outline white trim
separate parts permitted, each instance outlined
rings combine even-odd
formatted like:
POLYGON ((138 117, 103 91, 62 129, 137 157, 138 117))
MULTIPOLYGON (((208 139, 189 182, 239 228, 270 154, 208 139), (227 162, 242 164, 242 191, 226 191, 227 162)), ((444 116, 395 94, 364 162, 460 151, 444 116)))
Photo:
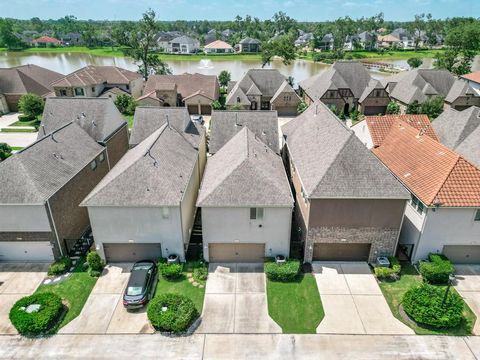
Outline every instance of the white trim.
POLYGON ((56 237, 58 246, 59 246, 59 249, 61 256, 64 256, 64 254, 60 243, 58 234, 55 223, 53 215, 50 204, 48 198, 46 202, 49 210, 49 211, 52 223, 56 237))

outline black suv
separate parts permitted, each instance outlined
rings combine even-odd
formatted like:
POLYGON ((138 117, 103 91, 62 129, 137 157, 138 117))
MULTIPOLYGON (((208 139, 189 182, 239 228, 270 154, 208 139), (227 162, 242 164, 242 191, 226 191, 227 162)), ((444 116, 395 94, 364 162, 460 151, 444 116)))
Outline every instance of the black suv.
POLYGON ((153 296, 155 292, 157 277, 157 268, 156 263, 150 260, 144 260, 134 263, 129 280, 123 296, 123 304, 126 309, 135 309, 143 307, 153 296))

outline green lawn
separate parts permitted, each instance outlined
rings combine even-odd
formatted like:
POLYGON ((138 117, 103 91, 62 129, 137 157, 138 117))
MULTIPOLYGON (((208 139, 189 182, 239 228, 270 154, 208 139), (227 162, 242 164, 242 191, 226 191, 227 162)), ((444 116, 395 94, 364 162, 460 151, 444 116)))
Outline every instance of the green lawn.
MULTIPOLYGON (((157 296, 163 293, 175 293, 184 295, 191 299, 195 305, 200 315, 203 308, 204 297, 205 293, 205 287, 201 288, 195 287, 188 281, 187 276, 188 271, 191 271, 191 263, 187 262, 184 267, 183 275, 179 279, 171 281, 167 280, 163 278, 159 274, 159 280, 157 284, 155 296, 157 296)), ((205 286, 205 282, 201 285, 205 286)))
POLYGON ((128 128, 132 129, 131 128, 133 127, 134 117, 133 115, 123 115, 126 120, 128 124, 128 128))
POLYGON ((93 288, 97 280, 98 279, 90 276, 83 267, 83 261, 80 261, 73 272, 68 279, 58 284, 48 285, 41 285, 36 292, 52 292, 58 295, 67 301, 69 309, 59 327, 60 328, 64 326, 79 315, 93 288))
POLYGON ((18 132, 29 133, 33 133, 38 131, 35 129, 28 129, 16 128, 12 127, 14 128, 3 128, 2 127, 1 132, 15 133, 18 132))
MULTIPOLYGON (((399 306, 405 292, 412 287, 422 283, 422 278, 417 272, 414 266, 410 264, 402 263, 401 279, 394 282, 381 282, 380 287, 386 300, 389 305, 394 316, 401 321, 412 328, 417 334, 426 335, 459 335, 457 336, 471 335, 471 330, 476 320, 476 316, 466 304, 465 305, 464 313, 466 321, 457 327, 455 328, 439 330, 429 328, 421 327, 412 322, 403 319, 399 312, 399 306)), ((452 287, 450 291, 456 291, 452 287)))
POLYGON ((38 119, 32 119, 34 120, 24 121, 20 121, 20 120, 15 122, 15 123, 8 125, 12 127, 21 126, 33 126, 31 127, 39 126, 41 121, 38 119))
MULTIPOLYGON (((442 50, 430 50, 408 50, 386 51, 382 53, 378 52, 368 51, 363 51, 345 52, 345 56, 351 55, 355 58, 356 54, 358 56, 358 60, 374 60, 378 61, 387 60, 406 60, 410 58, 434 58, 437 54, 445 52, 442 50)), ((313 53, 309 52, 306 57, 300 55, 299 58, 303 58, 309 60, 313 59, 313 53)))
POLYGON ((300 334, 311 333, 316 333, 316 328, 324 316, 324 312, 315 279, 312 274, 305 274, 300 277, 298 281, 289 283, 274 282, 267 279, 267 290, 268 308, 269 314, 272 318, 282 329, 284 333, 296 333, 300 334))

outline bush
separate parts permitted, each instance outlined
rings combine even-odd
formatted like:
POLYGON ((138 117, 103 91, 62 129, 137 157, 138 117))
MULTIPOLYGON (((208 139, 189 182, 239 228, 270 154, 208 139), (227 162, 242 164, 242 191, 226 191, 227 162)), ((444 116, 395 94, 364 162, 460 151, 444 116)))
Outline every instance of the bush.
POLYGON ((147 309, 147 316, 154 328, 160 331, 179 333, 186 331, 193 322, 199 315, 192 300, 181 294, 165 293, 151 300, 147 309), (163 307, 165 311, 162 310, 163 307))
POLYGON ((207 280, 208 274, 208 267, 204 264, 203 264, 196 266, 193 270, 193 279, 198 282, 199 281, 203 281, 207 280))
POLYGON ((104 264, 103 260, 101 258, 96 251, 91 251, 87 256, 87 263, 89 267, 89 271, 88 271, 92 276, 96 276, 97 275, 92 275, 93 272, 100 272, 103 270, 104 264))
POLYGON ((63 306, 61 298, 57 295, 49 292, 35 294, 22 298, 16 302, 10 311, 9 317, 11 322, 20 334, 27 335, 38 335, 48 333, 56 324, 60 320, 60 316, 63 306), (35 304, 41 305, 39 311, 28 313, 25 309, 30 305, 34 305, 35 304))
POLYGON ((87 273, 92 277, 100 277, 102 272, 97 270, 94 270, 90 268, 88 268, 87 273))
POLYGON ((0 161, 4 160, 10 156, 11 156, 12 150, 12 148, 6 143, 0 143, 0 161))
POLYGON ((48 273, 49 276, 65 274, 63 273, 67 272, 72 265, 72 261, 71 260, 68 256, 64 256, 57 260, 49 266, 48 273))
POLYGON ((33 119, 42 114, 45 104, 43 99, 39 96, 34 94, 29 93, 22 96, 21 97, 18 103, 18 108, 24 115, 33 119))
POLYGON ((178 279, 182 274, 183 268, 183 264, 177 263, 169 264, 165 262, 162 262, 159 264, 160 268, 160 272, 163 278, 170 280, 178 279))
POLYGON ((114 102, 117 108, 122 114, 127 115, 134 115, 137 104, 133 97, 127 94, 121 94, 116 97, 116 98, 114 102))
POLYGON ((450 274, 454 273, 455 269, 451 262, 444 255, 440 254, 429 254, 429 262, 425 261, 420 262, 419 269, 420 273, 425 281, 432 284, 445 284, 448 282, 450 274))
POLYGON ((294 281, 298 278, 300 270, 300 261, 293 259, 288 259, 285 263, 277 264, 273 258, 268 258, 264 265, 264 271, 269 280, 283 282, 290 282, 294 281))
POLYGON ((392 256, 393 257, 388 257, 388 258, 390 262, 390 267, 380 267, 378 266, 374 268, 374 272, 377 278, 384 279, 393 279, 395 280, 399 278, 401 270, 401 266, 397 258, 392 256))
POLYGON ((426 284, 411 288, 403 295, 403 307, 406 313, 414 320, 418 323, 431 326, 437 328, 451 328, 459 325, 464 318, 463 313, 464 304, 462 299, 456 292, 450 291, 448 295, 444 307, 442 305, 445 294, 444 288, 426 284))

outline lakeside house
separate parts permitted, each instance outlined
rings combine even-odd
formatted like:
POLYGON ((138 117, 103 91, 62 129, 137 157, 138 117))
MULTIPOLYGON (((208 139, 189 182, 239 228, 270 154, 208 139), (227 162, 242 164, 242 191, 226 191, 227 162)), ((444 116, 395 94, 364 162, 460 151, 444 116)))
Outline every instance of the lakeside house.
POLYGON ((200 48, 200 44, 198 40, 188 36, 183 35, 173 39, 168 42, 168 46, 165 51, 171 53, 186 54, 190 54, 198 52, 199 48, 200 48))
POLYGON ((62 41, 53 37, 44 35, 39 37, 32 40, 30 44, 35 47, 55 47, 60 46, 62 45, 62 41))
POLYGON ((238 52, 241 53, 257 53, 261 51, 261 41, 257 39, 247 37, 247 38, 242 39, 239 43, 238 48, 238 52))
POLYGON ((220 40, 216 40, 212 42, 206 45, 205 44, 204 50, 205 54, 229 54, 234 53, 234 48, 229 44, 224 41, 220 40))

